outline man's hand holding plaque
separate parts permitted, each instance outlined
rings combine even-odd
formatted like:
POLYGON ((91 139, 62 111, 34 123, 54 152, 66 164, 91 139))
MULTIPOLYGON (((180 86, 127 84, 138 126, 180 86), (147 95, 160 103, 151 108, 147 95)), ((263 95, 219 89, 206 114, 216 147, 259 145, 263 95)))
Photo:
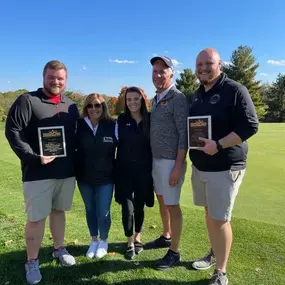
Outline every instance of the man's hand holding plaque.
POLYGON ((41 164, 44 165, 45 165, 53 161, 56 157, 54 156, 40 156, 41 160, 41 164))
POLYGON ((213 155, 217 153, 218 152, 217 145, 215 141, 210 139, 200 138, 200 140, 204 142, 204 146, 197 149, 204 152, 209 155, 213 155))

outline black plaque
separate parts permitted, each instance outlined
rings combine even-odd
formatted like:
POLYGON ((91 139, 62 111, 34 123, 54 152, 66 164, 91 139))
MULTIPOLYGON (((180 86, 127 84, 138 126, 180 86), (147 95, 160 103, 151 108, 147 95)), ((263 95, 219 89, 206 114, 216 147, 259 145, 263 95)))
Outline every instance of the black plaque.
POLYGON ((199 139, 199 137, 208 139, 212 139, 211 118, 211 116, 189 116, 187 121, 188 131, 188 147, 191 149, 196 149, 205 145, 205 143, 199 139))
POLYGON ((48 156, 65 157, 66 155, 66 147, 65 138, 64 127, 62 126, 56 126, 52 127, 42 127, 38 128, 39 143, 40 151, 40 155, 44 156, 48 156))

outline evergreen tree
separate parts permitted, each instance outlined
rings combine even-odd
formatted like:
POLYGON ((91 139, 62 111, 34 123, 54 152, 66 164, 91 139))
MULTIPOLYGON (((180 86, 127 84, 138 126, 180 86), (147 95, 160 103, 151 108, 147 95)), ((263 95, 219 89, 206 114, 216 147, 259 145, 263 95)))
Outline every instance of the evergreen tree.
POLYGON ((176 79, 176 85, 177 89, 181 91, 188 99, 190 104, 192 103, 193 99, 193 95, 199 86, 196 75, 193 73, 191 69, 184 69, 184 70, 180 75, 180 79, 176 79))
POLYGON ((248 90, 255 106, 258 117, 261 119, 266 115, 266 105, 262 97, 261 90, 261 86, 260 81, 256 80, 255 77, 257 73, 257 69, 259 66, 254 56, 250 47, 241 45, 237 49, 233 51, 230 61, 230 64, 226 65, 223 65, 223 70, 228 76, 230 78, 244 85, 248 90))
POLYGON ((285 122, 285 75, 283 75, 279 73, 277 77, 275 82, 273 82, 271 86, 267 89, 266 95, 266 99, 265 99, 268 106, 268 112, 266 118, 268 121, 279 122, 285 122))

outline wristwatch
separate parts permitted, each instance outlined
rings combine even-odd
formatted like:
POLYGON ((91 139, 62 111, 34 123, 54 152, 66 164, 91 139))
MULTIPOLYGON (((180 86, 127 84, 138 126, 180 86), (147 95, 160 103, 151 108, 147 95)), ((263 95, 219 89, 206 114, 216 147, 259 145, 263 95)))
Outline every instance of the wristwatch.
POLYGON ((223 148, 219 141, 217 139, 216 144, 218 152, 219 151, 223 149, 223 148))

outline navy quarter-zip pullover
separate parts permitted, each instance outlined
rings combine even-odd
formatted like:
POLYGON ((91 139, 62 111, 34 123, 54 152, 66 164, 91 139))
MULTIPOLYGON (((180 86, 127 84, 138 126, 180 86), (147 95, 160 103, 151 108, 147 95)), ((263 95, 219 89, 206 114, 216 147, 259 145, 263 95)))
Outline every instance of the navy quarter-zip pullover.
POLYGON ((76 122, 79 115, 76 104, 66 96, 62 95, 58 104, 53 103, 44 93, 41 88, 36 91, 30 92, 19 96, 12 105, 9 111, 6 123, 5 135, 11 147, 21 161, 22 171, 22 181, 30 181, 48 179, 62 179, 74 176, 74 142, 76 127, 76 122), (38 127, 51 127, 54 126, 64 126, 67 157, 58 157, 50 163, 45 165, 41 165, 39 146, 38 127))
POLYGON ((244 169, 246 166, 246 162, 248 150, 247 140, 258 131, 258 121, 254 105, 246 87, 233 80, 229 79, 226 74, 222 73, 214 86, 206 92, 203 85, 196 91, 192 105, 190 107, 190 116, 201 116, 210 115, 212 122, 212 139, 216 141, 221 139, 234 131, 241 139, 242 143, 238 145, 220 150, 219 152, 212 156, 198 150, 189 150, 190 158, 194 166, 201 171, 209 171, 213 172, 217 171, 234 170, 244 169))

